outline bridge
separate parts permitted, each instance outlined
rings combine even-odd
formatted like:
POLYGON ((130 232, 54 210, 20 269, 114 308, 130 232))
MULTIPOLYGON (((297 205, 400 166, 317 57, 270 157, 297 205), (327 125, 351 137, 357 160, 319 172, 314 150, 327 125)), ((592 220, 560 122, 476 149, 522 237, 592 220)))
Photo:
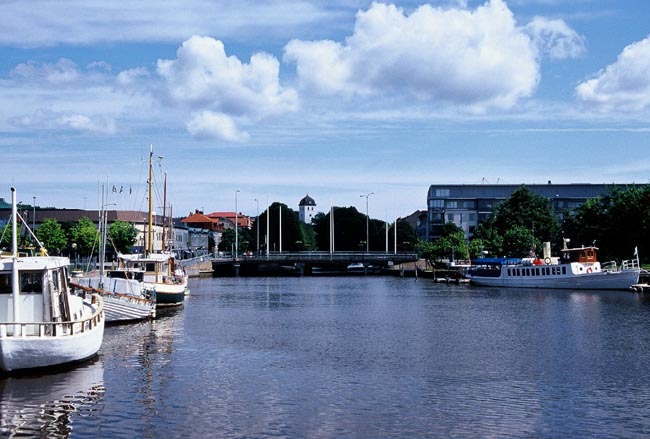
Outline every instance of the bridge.
POLYGON ((232 257, 211 258, 213 273, 217 276, 260 275, 283 274, 307 275, 348 272, 352 270, 364 273, 379 272, 398 264, 408 262, 415 262, 418 258, 416 253, 354 252, 302 251, 304 252, 270 252, 267 256, 266 254, 254 256, 244 255, 236 259, 232 257))

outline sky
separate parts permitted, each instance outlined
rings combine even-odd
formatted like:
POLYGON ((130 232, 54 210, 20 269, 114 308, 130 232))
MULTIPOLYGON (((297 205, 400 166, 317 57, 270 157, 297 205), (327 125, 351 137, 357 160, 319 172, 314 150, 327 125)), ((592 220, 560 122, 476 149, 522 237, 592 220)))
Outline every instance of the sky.
POLYGON ((216 0, 96 1, 3 0, 0 21, 0 197, 10 200, 10 186, 16 186, 19 201, 43 207, 98 209, 102 185, 110 190, 106 205, 116 209, 147 211, 146 190, 149 149, 153 147, 157 210, 162 209, 162 175, 167 174, 167 202, 176 217, 195 211, 237 211, 254 216, 272 202, 279 201, 298 211, 298 201, 308 193, 316 202, 318 211, 328 212, 330 206, 354 206, 374 218, 390 219, 426 209, 427 190, 430 184, 649 183, 650 173, 650 3, 646 0, 462 0, 377 2, 301 0, 237 1, 216 0))

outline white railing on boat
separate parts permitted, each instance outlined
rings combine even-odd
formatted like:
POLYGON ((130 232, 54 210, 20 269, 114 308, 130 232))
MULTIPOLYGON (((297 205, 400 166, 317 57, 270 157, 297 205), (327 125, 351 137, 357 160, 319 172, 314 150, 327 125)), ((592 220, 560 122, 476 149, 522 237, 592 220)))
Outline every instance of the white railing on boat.
POLYGON ((621 270, 628 270, 639 269, 639 263, 637 259, 631 259, 629 260, 625 260, 623 261, 621 266, 621 270))
POLYGON ((72 321, 56 322, 27 322, 23 323, 17 322, 10 322, 0 323, 0 338, 13 337, 29 337, 62 336, 70 336, 86 332, 91 330, 98 326, 103 320, 104 316, 103 311, 103 299, 98 294, 93 294, 91 300, 91 304, 97 304, 95 312, 89 317, 72 321))

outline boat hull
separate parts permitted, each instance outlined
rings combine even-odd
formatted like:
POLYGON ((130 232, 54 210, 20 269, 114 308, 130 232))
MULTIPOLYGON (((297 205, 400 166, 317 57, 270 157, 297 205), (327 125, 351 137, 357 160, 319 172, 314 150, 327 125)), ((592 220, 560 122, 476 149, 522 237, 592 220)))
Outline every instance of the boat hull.
POLYGON ((138 281, 115 278, 106 278, 102 284, 99 277, 81 277, 73 279, 76 280, 70 285, 100 294, 104 300, 104 309, 106 322, 111 323, 118 323, 142 320, 155 317, 155 301, 145 298, 144 291, 138 281), (103 288, 99 288, 101 284, 103 288))
POLYGON ((155 303, 152 301, 138 301, 127 297, 107 295, 103 295, 104 301, 104 307, 106 322, 110 323, 136 321, 143 320, 155 317, 155 303))
POLYGON ((185 298, 187 286, 184 284, 155 284, 156 307, 164 307, 179 306, 183 304, 185 298))
POLYGON ((93 328, 73 335, 30 337, 0 336, 0 371, 9 372, 19 370, 40 368, 77 362, 89 359, 96 355, 102 344, 104 329, 104 319, 100 320, 93 328))
POLYGON ((499 287, 539 288, 556 289, 589 290, 627 290, 638 281, 640 270, 626 270, 613 272, 605 271, 594 273, 575 275, 540 277, 523 277, 507 276, 503 273, 499 276, 495 277, 489 276, 476 276, 469 273, 467 275, 471 282, 477 285, 499 287))

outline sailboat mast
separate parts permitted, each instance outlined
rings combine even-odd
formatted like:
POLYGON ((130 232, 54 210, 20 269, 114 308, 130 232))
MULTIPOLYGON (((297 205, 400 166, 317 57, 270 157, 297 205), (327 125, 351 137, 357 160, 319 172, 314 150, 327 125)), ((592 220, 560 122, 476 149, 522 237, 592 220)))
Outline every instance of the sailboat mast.
POLYGON ((153 235, 152 231, 153 225, 153 198, 152 194, 153 190, 153 166, 152 162, 153 158, 153 146, 150 145, 149 167, 148 188, 148 197, 149 201, 148 208, 148 220, 147 243, 147 255, 152 254, 153 252, 153 240, 152 242, 153 235))
POLYGON ((99 263, 100 277, 99 284, 100 288, 103 288, 104 272, 105 255, 106 247, 106 227, 107 223, 106 218, 106 210, 105 210, 107 194, 107 186, 102 185, 101 204, 99 223, 100 229, 100 240, 99 259, 99 263))
MULTIPOLYGON (((12 277, 12 288, 13 310, 13 320, 16 322, 20 321, 20 299, 18 261, 18 251, 17 228, 17 200, 15 187, 11 187, 12 197, 12 277)), ((18 332, 20 327, 17 324, 14 328, 14 337, 18 332)))
POLYGON ((167 174, 165 171, 164 175, 163 194, 163 204, 162 225, 162 252, 166 252, 166 189, 167 174))

